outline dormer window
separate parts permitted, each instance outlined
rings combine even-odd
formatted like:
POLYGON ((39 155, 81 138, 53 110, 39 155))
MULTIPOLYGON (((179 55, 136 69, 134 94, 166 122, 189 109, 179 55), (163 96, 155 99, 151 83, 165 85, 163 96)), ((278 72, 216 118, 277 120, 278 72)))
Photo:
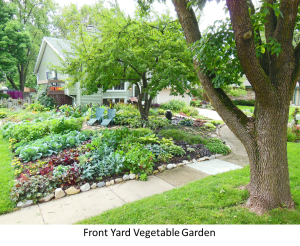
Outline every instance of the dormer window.
POLYGON ((57 80, 58 79, 57 74, 57 72, 55 71, 46 71, 46 79, 49 80, 57 80))

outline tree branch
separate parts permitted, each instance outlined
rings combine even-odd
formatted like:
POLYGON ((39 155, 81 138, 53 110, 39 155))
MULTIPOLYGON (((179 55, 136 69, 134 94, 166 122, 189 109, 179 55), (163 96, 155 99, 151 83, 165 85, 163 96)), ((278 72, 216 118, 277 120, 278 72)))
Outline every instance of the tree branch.
POLYGON ((10 83, 14 88, 15 89, 19 91, 19 89, 13 80, 14 79, 10 76, 7 76, 7 78, 10 83))
MULTIPOLYGON (((274 8, 272 8, 268 6, 267 9, 269 10, 269 14, 266 16, 265 29, 265 33, 267 42, 269 42, 269 38, 273 36, 277 26, 277 18, 273 9, 274 8)), ((266 0, 267 3, 272 5, 278 1, 276 0, 266 0)))
POLYGON ((273 88, 271 82, 269 78, 262 67, 256 55, 256 49, 254 40, 253 29, 249 14, 247 0, 226 0, 228 8, 230 12, 230 16, 232 25, 234 31, 236 44, 237 48, 238 56, 244 71, 247 77, 255 92, 257 97, 263 98, 263 93, 259 92, 263 91, 273 96, 273 88))

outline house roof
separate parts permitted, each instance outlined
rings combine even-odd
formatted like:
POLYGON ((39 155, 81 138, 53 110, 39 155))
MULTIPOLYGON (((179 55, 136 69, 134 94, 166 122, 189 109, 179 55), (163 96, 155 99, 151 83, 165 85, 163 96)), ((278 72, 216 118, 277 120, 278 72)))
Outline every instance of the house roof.
POLYGON ((65 60, 66 56, 66 54, 62 51, 71 52, 72 50, 70 44, 65 40, 57 38, 51 37, 44 37, 41 45, 36 63, 34 70, 35 75, 36 74, 40 65, 47 43, 48 44, 58 56, 64 60, 65 60))

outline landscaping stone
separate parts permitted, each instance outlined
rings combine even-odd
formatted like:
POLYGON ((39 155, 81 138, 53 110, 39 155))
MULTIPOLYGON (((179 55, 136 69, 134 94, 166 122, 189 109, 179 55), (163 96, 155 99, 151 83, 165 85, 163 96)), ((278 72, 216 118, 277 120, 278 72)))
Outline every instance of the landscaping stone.
POLYGON ((176 165, 178 166, 178 167, 187 165, 184 163, 180 163, 176 165))
POLYGON ((58 199, 64 197, 66 195, 64 191, 60 188, 57 188, 55 191, 55 198, 58 199))
POLYGON ((231 149, 230 145, 226 144, 227 148, 228 146, 230 150, 231 149))
POLYGON ((157 174, 158 173, 160 172, 158 170, 154 170, 156 171, 153 171, 153 175, 157 174))
POLYGON ((47 196, 40 199, 39 202, 47 202, 54 198, 54 194, 51 194, 47 196))
POLYGON ((204 157, 206 161, 207 160, 210 160, 210 157, 206 157, 208 156, 204 157))
POLYGON ((163 166, 159 166, 158 169, 161 173, 162 172, 166 170, 167 166, 165 165, 161 165, 163 166))
POLYGON ((213 155, 212 156, 211 155, 209 159, 211 159, 209 160, 216 159, 216 157, 217 156, 213 155))
POLYGON ((130 174, 129 177, 131 180, 135 179, 136 175, 134 174, 130 174))
POLYGON ((82 192, 86 192, 86 191, 90 190, 90 184, 88 183, 85 184, 80 187, 80 189, 82 192))
POLYGON ((95 184, 94 182, 91 186, 91 189, 93 189, 97 188, 96 182, 95 184))
POLYGON ((20 201, 17 205, 17 207, 22 208, 28 207, 29 206, 33 204, 33 201, 32 200, 28 200, 24 203, 20 201))
POLYGON ((110 182, 106 182, 106 186, 110 186, 112 184, 110 182))
POLYGON ((115 183, 114 179, 113 181, 112 179, 110 182, 111 185, 114 185, 115 183))
POLYGON ((205 161, 207 159, 204 157, 202 158, 200 158, 199 161, 205 161))
POLYGON ((222 157, 224 155, 220 154, 216 154, 216 156, 215 154, 216 158, 222 157))
POLYGON ((216 138, 218 138, 218 135, 214 134, 212 134, 211 137, 216 138))
POLYGON ((124 182, 125 181, 130 179, 130 176, 128 175, 124 175, 123 178, 124 182))
POLYGON ((76 194, 80 192, 80 189, 76 189, 76 188, 72 186, 73 187, 68 188, 65 192, 68 194, 66 195, 71 195, 76 194))
POLYGON ((184 160, 183 159, 183 163, 188 164, 189 162, 190 161, 184 160))
POLYGON ((115 183, 119 183, 123 182, 123 179, 121 178, 117 178, 116 180, 115 178, 115 183))
POLYGON ((101 181, 103 182, 100 182, 96 185, 100 188, 101 187, 104 187, 106 185, 105 182, 101 181))
POLYGON ((196 159, 192 159, 193 164, 194 163, 197 163, 197 160, 196 159))
POLYGON ((168 164, 167 167, 168 171, 169 170, 174 168, 178 165, 174 164, 168 164))

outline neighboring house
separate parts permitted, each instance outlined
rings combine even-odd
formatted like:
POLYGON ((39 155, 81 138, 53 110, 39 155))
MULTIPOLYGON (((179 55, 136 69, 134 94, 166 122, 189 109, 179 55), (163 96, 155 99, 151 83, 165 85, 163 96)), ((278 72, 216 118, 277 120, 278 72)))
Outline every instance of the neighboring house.
MULTIPOLYGON (((68 78, 68 75, 56 73, 56 72, 49 69, 50 65, 60 66, 61 64, 59 57, 65 60, 65 55, 63 51, 71 52, 70 45, 62 39, 48 37, 44 37, 39 52, 34 71, 37 77, 37 84, 48 84, 49 86, 48 95, 54 98, 62 104, 74 104, 78 105, 92 103, 108 104, 108 99, 115 103, 120 102, 126 103, 131 97, 137 97, 135 85, 131 88, 129 88, 130 82, 123 81, 117 86, 110 89, 103 93, 101 89, 96 93, 88 96, 82 95, 82 90, 80 87, 80 82, 76 83, 74 90, 67 89, 61 90, 64 86, 63 80, 68 78)), ((170 96, 170 89, 163 89, 152 102, 154 103, 162 103, 174 99, 180 99, 185 101, 189 105, 191 98, 187 93, 184 97, 178 96, 170 96)))

